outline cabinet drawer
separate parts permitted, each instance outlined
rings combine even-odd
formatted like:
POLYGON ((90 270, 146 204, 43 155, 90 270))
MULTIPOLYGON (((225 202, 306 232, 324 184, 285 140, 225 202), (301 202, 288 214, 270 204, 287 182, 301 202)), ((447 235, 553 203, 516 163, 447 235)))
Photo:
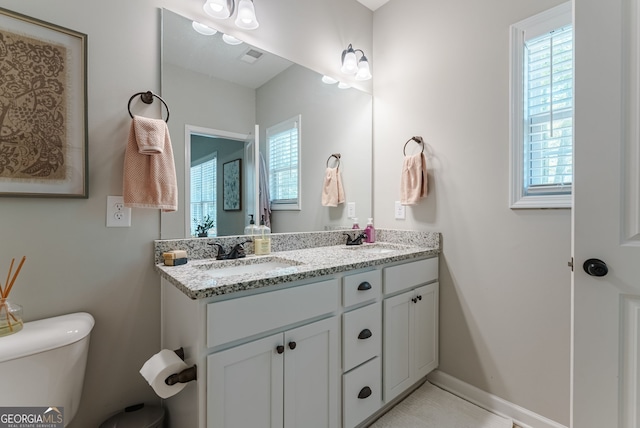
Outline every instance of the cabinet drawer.
POLYGON ((383 269, 384 287, 384 294, 386 295, 401 291, 418 285, 437 280, 438 278, 438 257, 426 259, 389 267, 383 269))
POLYGON ((212 347, 257 334, 336 311, 339 305, 339 279, 332 279, 306 285, 218 302, 207 304, 207 346, 212 347))
POLYGON ((359 424, 378 410, 381 405, 381 369, 380 358, 377 357, 343 376, 343 414, 344 428, 351 428, 359 424))
POLYGON ((382 337, 382 328, 381 303, 380 302, 343 314, 343 367, 345 372, 374 357, 380 355, 381 351, 382 337))
POLYGON ((348 307, 360 303, 375 299, 380 295, 381 289, 381 272, 378 270, 374 270, 346 276, 343 279, 343 306, 348 307))

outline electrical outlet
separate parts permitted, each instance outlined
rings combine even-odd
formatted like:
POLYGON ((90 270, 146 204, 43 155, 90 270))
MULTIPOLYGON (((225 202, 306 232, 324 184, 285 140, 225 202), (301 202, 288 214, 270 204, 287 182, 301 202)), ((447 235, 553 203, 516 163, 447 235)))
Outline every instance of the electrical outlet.
POLYGON ((400 203, 400 201, 395 201, 395 219, 400 219, 404 220, 405 218, 405 206, 400 203))
POLYGON ((131 227, 131 208, 125 207, 122 196, 107 196, 106 221, 106 227, 131 227))
POLYGON ((356 217, 355 202, 348 202, 347 205, 347 214, 348 218, 354 218, 356 217))

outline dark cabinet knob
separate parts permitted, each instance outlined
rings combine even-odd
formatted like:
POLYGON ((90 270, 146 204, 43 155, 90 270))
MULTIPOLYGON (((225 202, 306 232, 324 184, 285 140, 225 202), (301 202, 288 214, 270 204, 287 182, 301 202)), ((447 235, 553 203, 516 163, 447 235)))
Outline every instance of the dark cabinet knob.
POLYGON ((358 395, 358 399, 364 399, 369 397, 372 393, 372 391, 370 387, 366 386, 367 387, 362 388, 358 395))
POLYGON ((372 287, 370 283, 366 281, 365 281, 361 283, 360 283, 357 289, 357 290, 362 291, 370 290, 372 287))
POLYGON ((276 352, 279 354, 282 354, 283 353, 285 349, 283 345, 278 345, 276 348, 276 352))
POLYGON ((417 303, 418 299, 414 297, 415 298, 413 298, 410 300, 414 303, 417 303))
POLYGON ((606 263, 598 259, 589 259, 584 262, 583 267, 585 272, 592 276, 601 277, 607 275, 608 271, 608 267, 607 267, 606 263))
POLYGON ((358 339, 362 340, 370 338, 372 336, 372 332, 368 329, 365 329, 361 331, 358 336, 358 339))
POLYGON ((420 295, 418 295, 417 298, 420 302, 422 300, 422 296, 420 295))
POLYGON ((292 350, 294 350, 295 349, 297 345, 295 341, 292 341, 288 343, 289 348, 292 350))

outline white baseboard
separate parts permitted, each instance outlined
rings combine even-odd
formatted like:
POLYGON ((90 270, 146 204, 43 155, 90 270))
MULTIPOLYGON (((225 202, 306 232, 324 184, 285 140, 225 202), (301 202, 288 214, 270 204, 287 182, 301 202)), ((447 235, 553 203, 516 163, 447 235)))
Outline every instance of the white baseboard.
POLYGON ((426 378, 432 383, 445 390, 495 414, 512 420, 517 425, 523 428, 568 428, 563 425, 496 396, 486 392, 441 371, 435 370, 426 378))

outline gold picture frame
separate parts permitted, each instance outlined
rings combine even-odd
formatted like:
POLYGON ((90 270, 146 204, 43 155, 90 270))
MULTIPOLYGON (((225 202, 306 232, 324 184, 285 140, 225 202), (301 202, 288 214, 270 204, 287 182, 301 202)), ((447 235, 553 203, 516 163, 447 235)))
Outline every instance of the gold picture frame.
POLYGON ((0 8, 0 196, 19 197, 49 197, 88 198, 87 66, 87 35, 79 32, 0 8))

